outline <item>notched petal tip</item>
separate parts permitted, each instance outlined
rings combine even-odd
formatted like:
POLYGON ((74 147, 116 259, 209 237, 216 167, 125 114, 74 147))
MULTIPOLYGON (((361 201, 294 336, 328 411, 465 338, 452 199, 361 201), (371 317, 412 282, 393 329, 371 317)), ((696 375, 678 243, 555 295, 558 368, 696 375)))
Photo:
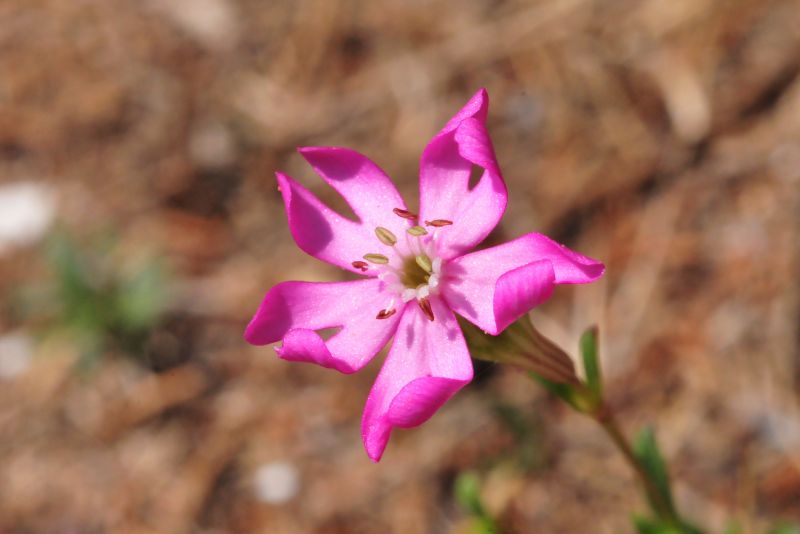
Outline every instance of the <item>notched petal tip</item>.
POLYGON ((266 295, 245 331, 245 339, 251 344, 262 345, 283 341, 283 345, 275 350, 282 359, 314 363, 350 374, 366 365, 385 344, 394 333, 399 317, 389 316, 383 321, 374 321, 374 312, 386 304, 380 281, 374 278, 348 282, 284 282, 273 287, 266 295))
POLYGON ((291 330, 283 337, 283 343, 281 347, 275 347, 275 351, 279 358, 289 361, 307 363, 314 363, 324 367, 336 370, 344 374, 351 374, 359 370, 350 363, 337 357, 331 353, 321 336, 314 330, 300 328, 291 330))

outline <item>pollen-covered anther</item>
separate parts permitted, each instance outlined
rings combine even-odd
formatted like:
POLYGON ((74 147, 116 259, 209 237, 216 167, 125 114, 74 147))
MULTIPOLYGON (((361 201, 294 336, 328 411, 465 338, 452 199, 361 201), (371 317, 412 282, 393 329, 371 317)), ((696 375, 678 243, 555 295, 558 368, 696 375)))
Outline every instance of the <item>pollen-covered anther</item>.
POLYGON ((404 209, 398 208, 394 208, 393 211, 395 214, 405 219, 412 220, 416 220, 418 217, 418 215, 414 213, 404 209))
POLYGON ((365 262, 360 260, 358 260, 352 262, 352 266, 362 272, 366 272, 368 269, 368 263, 365 262))
POLYGON ((418 237, 429 234, 428 233, 427 231, 424 227, 420 226, 413 226, 413 227, 406 229, 407 233, 413 236, 418 237))
POLYGON ((394 233, 387 229, 383 227, 375 227, 375 233, 379 240, 384 244, 388 246, 393 246, 397 243, 397 239, 394 233))
POLYGON ((431 273, 433 268, 431 260, 427 255, 423 254, 415 257, 415 261, 418 266, 428 273, 431 273))
POLYGON ((430 302, 428 298, 423 298, 417 300, 419 307, 430 321, 434 321, 434 316, 432 308, 430 302))
POLYGON ((370 253, 363 256, 364 259, 371 263, 380 265, 384 265, 389 263, 389 259, 385 255, 379 254, 370 253))
POLYGON ((393 309, 384 310, 380 310, 376 316, 376 320, 377 319, 381 320, 386 319, 392 316, 396 313, 396 309, 392 308, 393 309))
POLYGON ((426 220, 425 225, 429 226, 438 227, 442 227, 450 225, 454 224, 453 223, 452 221, 443 219, 436 219, 430 221, 426 220))

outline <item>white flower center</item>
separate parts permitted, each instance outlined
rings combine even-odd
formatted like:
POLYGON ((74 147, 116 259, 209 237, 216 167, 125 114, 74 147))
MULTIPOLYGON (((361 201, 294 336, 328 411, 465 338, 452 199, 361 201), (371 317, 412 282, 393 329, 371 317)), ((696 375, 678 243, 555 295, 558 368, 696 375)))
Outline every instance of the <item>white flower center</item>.
MULTIPOLYGON (((363 272, 372 272, 386 284, 390 299, 387 306, 377 314, 376 319, 386 319, 396 313, 395 305, 400 301, 407 303, 415 299, 429 320, 434 320, 429 298, 438 293, 443 275, 443 262, 437 253, 437 239, 440 228, 452 225, 451 221, 439 219, 425 222, 426 227, 418 225, 408 228, 405 233, 405 247, 398 247, 398 238, 386 228, 380 227, 375 229, 376 236, 383 244, 394 248, 395 253, 391 258, 380 254, 367 254, 363 256, 368 263, 358 260, 352 265, 363 272)), ((417 216, 405 210, 395 209, 395 214, 410 220, 416 220, 417 216)))

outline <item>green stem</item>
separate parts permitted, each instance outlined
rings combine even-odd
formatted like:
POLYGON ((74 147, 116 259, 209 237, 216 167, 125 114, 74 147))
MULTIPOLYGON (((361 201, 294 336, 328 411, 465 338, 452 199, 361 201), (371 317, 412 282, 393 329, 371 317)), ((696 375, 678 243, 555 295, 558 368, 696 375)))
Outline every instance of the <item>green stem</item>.
POLYGON ((646 493, 656 509, 657 514, 663 519, 670 521, 676 526, 681 525, 682 523, 675 510, 659 491, 658 486, 650 477, 634 453, 630 444, 620 429, 612 412, 604 406, 602 409, 590 414, 606 432, 638 476, 646 493))

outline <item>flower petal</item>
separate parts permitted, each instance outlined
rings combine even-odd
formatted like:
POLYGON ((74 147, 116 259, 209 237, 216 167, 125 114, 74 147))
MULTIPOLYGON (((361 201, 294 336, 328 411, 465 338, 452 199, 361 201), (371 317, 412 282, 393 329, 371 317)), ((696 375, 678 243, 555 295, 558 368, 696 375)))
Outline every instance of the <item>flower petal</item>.
POLYGON ((439 298, 430 300, 435 320, 430 322, 417 305, 409 305, 404 312, 396 333, 392 347, 368 397, 362 421, 362 436, 367 453, 373 461, 379 461, 387 444, 392 428, 397 427, 406 428, 420 425, 431 417, 451 396, 472 379, 473 371, 467 347, 454 315, 439 298))
POLYGON ((283 340, 283 346, 275 349, 280 357, 287 360, 309 362, 336 369, 344 373, 352 373, 363 367, 387 342, 395 330, 403 310, 400 303, 396 314, 386 319, 376 319, 376 314, 388 305, 391 296, 383 292, 384 283, 377 279, 368 279, 349 282, 327 283, 299 282, 285 282, 273 287, 267 294, 245 332, 245 339, 253 345, 263 345, 283 340), (317 331, 328 328, 342 328, 325 342, 317 331))
POLYGON ((368 252, 364 244, 374 242, 381 245, 360 223, 352 221, 340 215, 317 199, 315 195, 287 175, 280 173, 276 173, 281 193, 285 204, 290 231, 299 248, 308 254, 321 260, 358 274, 363 274, 352 265, 353 261, 361 260, 363 255, 368 252))
POLYGON ((297 149, 322 178, 342 195, 370 233, 378 226, 386 227, 398 234, 402 233, 409 225, 408 221, 394 214, 393 208, 407 209, 403 199, 388 176, 374 163, 368 158, 357 152, 349 149, 336 147, 306 147, 297 149))
POLYGON ((554 284, 588 283, 597 279, 605 272, 602 263, 577 253, 541 234, 531 233, 504 244, 457 258, 449 262, 445 267, 446 275, 442 291, 452 309, 490 334, 497 335, 515 320, 550 297, 554 284))
POLYGON ((485 124, 488 110, 488 95, 483 88, 448 123, 430 142, 423 153, 420 166, 420 217, 422 221, 440 219, 452 221, 453 225, 439 229, 439 254, 446 259, 451 258, 470 249, 479 243, 492 231, 503 215, 507 202, 507 192, 485 124), (483 168, 483 174, 475 187, 470 189, 469 184, 473 166, 483 168))

